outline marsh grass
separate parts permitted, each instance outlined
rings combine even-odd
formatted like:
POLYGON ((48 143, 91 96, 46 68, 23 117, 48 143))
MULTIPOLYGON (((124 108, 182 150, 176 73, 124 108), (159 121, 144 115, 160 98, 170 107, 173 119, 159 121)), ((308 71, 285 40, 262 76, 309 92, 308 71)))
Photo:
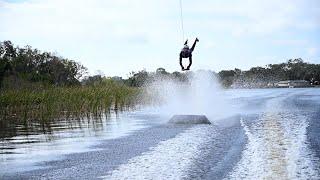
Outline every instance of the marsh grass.
POLYGON ((93 116, 98 117, 105 113, 112 111, 119 111, 128 110, 135 107, 136 99, 140 89, 131 87, 111 81, 106 81, 98 85, 86 86, 61 87, 31 88, 4 90, 0 91, 0 120, 12 120, 16 119, 24 121, 37 120, 44 122, 57 118, 76 118, 87 117, 91 118, 93 116))

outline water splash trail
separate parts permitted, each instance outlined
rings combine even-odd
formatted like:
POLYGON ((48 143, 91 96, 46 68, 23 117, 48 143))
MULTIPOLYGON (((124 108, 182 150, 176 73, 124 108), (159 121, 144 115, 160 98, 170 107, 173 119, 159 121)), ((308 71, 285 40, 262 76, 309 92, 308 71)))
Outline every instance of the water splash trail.
POLYGON ((157 146, 152 148, 148 151, 139 156, 135 157, 131 159, 127 163, 120 166, 117 169, 110 172, 102 178, 107 179, 167 179, 180 179, 187 178, 188 173, 188 169, 193 165, 193 161, 197 159, 199 153, 201 153, 200 149, 213 139, 215 135, 215 130, 212 126, 208 125, 200 125, 191 128, 180 134, 176 137, 165 141, 160 142, 157 146))
POLYGON ((155 99, 159 101, 161 105, 155 111, 162 115, 170 118, 174 115, 181 114, 206 115, 211 122, 217 119, 221 118, 234 112, 228 102, 225 93, 221 88, 213 72, 209 71, 201 70, 193 73, 188 76, 188 82, 183 83, 175 81, 171 79, 160 79, 147 86, 147 92, 155 99))
POLYGON ((242 155, 242 158, 238 164, 230 174, 228 178, 231 179, 316 179, 320 178, 320 174, 319 167, 314 166, 313 160, 316 158, 312 153, 308 146, 306 135, 306 131, 308 124, 307 119, 308 118, 296 111, 285 111, 281 104, 284 98, 277 98, 270 101, 267 105, 267 111, 259 118, 257 122, 248 122, 244 119, 241 120, 241 123, 246 132, 248 139, 248 143, 246 148, 242 155))

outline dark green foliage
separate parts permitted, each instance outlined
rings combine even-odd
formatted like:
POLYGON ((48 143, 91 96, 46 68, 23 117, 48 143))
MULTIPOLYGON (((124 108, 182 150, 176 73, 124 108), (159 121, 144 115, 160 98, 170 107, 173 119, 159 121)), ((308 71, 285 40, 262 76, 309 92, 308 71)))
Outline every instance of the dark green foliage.
POLYGON ((151 74, 144 70, 138 72, 137 73, 133 72, 130 73, 130 77, 125 81, 125 85, 126 84, 133 87, 139 87, 143 86, 148 79, 149 79, 150 75, 151 74))
POLYGON ((103 80, 103 77, 100 75, 93 75, 95 76, 90 76, 85 78, 85 79, 82 80, 82 84, 85 85, 94 85, 101 84, 103 80))
POLYGON ((101 75, 84 78, 81 85, 79 79, 85 74, 87 69, 83 66, 75 61, 63 58, 47 52, 41 52, 28 46, 22 48, 16 47, 9 41, 0 42, 0 121, 9 119, 31 121, 49 121, 55 118, 69 117, 73 118, 77 118, 85 116, 98 116, 111 110, 119 110, 133 108, 139 89, 127 86, 122 82, 117 82, 119 78, 114 80, 99 76, 101 75))
MULTIPOLYGON (((51 84, 60 86, 65 85, 72 85, 79 84, 79 78, 86 72, 86 68, 80 64, 74 61, 59 57, 51 53, 46 52, 42 52, 29 46, 25 46, 24 48, 15 47, 10 41, 0 42, 0 85, 4 86, 3 85, 3 81, 7 78, 12 79, 19 81, 37 82, 41 82, 45 84, 51 84)), ((19 88, 20 86, 14 87, 12 83, 9 88, 19 88)))
MULTIPOLYGON (((263 67, 253 67, 249 70, 243 71, 239 69, 229 70, 223 70, 216 74, 214 72, 213 75, 218 76, 219 80, 223 87, 244 88, 253 88, 266 87, 270 84, 285 80, 304 80, 308 81, 314 85, 319 85, 320 79, 320 64, 313 64, 305 62, 300 58, 296 59, 289 59, 286 63, 274 64, 270 64, 263 67)), ((169 79, 184 82, 188 81, 188 76, 192 76, 192 72, 188 72, 184 73, 176 72, 171 73, 167 72, 164 68, 159 68, 154 72, 148 72, 144 70, 140 71, 136 73, 132 72, 130 77, 126 80, 124 80, 127 85, 136 87, 140 87, 144 85, 149 82, 156 80, 168 78, 169 79)))
POLYGON ((320 81, 320 64, 312 64, 305 62, 300 58, 297 59, 289 59, 286 63, 274 64, 270 64, 265 67, 254 67, 247 71, 242 71, 238 69, 225 71, 225 70, 218 73, 219 76, 222 83, 225 87, 230 87, 231 85, 235 87, 266 87, 268 83, 272 83, 284 80, 305 80, 317 85, 320 81))
POLYGON ((185 82, 188 80, 187 75, 186 73, 181 73, 176 71, 172 73, 167 72, 164 68, 159 68, 154 72, 148 72, 144 70, 137 72, 138 73, 132 72, 130 73, 130 77, 126 80, 124 80, 125 84, 135 87, 140 87, 153 81, 157 81, 161 79, 168 79, 175 80, 183 82, 185 82))
POLYGON ((218 73, 218 74, 221 79, 221 82, 223 86, 228 87, 232 85, 235 78, 236 73, 235 72, 234 70, 223 70, 218 73))

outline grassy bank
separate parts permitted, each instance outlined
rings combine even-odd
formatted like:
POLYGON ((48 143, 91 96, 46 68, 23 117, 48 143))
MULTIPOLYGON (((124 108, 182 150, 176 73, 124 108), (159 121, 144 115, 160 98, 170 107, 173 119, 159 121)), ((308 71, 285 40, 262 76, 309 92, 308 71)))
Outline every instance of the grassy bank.
POLYGON ((111 81, 106 81, 98 85, 90 86, 55 87, 49 87, 38 89, 33 89, 3 90, 0 93, 0 119, 41 120, 49 120, 55 118, 77 118, 87 116, 98 116, 111 110, 126 110, 135 106, 136 98, 139 92, 137 88, 130 87, 111 81))

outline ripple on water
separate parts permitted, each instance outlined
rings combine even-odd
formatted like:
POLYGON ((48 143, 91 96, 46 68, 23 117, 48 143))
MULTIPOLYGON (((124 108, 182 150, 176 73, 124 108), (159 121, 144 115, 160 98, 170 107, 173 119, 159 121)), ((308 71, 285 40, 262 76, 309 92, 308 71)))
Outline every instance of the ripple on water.
POLYGON ((108 174, 102 178, 107 179, 180 179, 187 178, 188 174, 188 168, 192 165, 193 161, 199 157, 199 153, 203 153, 199 150, 208 142, 211 142, 212 138, 216 135, 214 127, 209 125, 198 125, 193 127, 178 135, 174 138, 164 141, 160 142, 157 146, 152 148, 148 151, 139 156, 137 156, 129 160, 128 163, 121 165, 116 169, 112 171, 107 173, 108 174))
POLYGON ((307 117, 293 111, 291 112, 267 112, 262 115, 257 122, 248 126, 245 119, 242 119, 242 125, 244 128, 248 137, 248 143, 239 163, 230 174, 228 178, 235 179, 298 179, 315 179, 319 178, 319 169, 314 162, 318 161, 309 149, 306 137, 306 129, 308 125, 307 117))

